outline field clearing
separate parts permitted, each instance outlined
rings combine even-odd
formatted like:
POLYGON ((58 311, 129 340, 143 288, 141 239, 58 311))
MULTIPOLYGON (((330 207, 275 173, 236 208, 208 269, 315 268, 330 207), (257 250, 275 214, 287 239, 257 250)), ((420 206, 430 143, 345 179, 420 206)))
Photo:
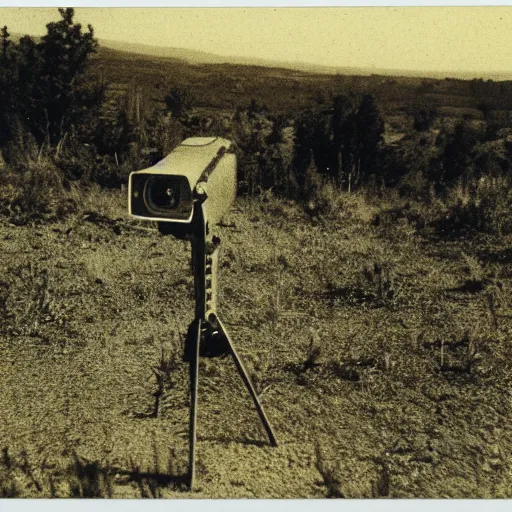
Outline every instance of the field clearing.
POLYGON ((406 497, 437 498, 512 497, 511 359, 512 238, 482 236, 461 240, 437 235, 431 230, 418 231, 405 217, 386 221, 385 204, 368 204, 361 195, 344 196, 338 217, 328 222, 307 217, 295 204, 268 197, 260 201, 240 200, 219 229, 222 244, 219 312, 252 376, 281 445, 271 448, 230 358, 201 360, 198 429, 198 492, 187 494, 182 483, 186 471, 188 414, 187 367, 181 360, 181 343, 194 311, 188 245, 126 219, 124 194, 102 192, 91 201, 91 213, 44 226, 15 226, 0 221, 3 258, 0 264, 0 403, 1 491, 4 496, 238 498, 406 497), (153 367, 163 375, 160 391, 153 367))
POLYGON ((372 93, 377 97, 381 108, 388 116, 399 113, 404 107, 419 97, 438 106, 443 112, 443 116, 461 117, 465 114, 475 119, 481 119, 482 115, 475 107, 482 100, 482 96, 475 97, 471 90, 471 81, 450 78, 438 79, 419 77, 370 74, 360 74, 354 69, 344 74, 327 74, 253 65, 231 64, 227 62, 210 64, 189 62, 180 58, 160 57, 130 53, 102 47, 93 58, 93 74, 109 83, 113 89, 139 88, 144 98, 149 99, 148 108, 162 109, 161 100, 174 87, 185 89, 193 94, 195 107, 233 110, 237 107, 245 107, 253 98, 257 98, 273 112, 292 117, 302 109, 310 107, 320 100, 340 94, 359 94, 372 93))

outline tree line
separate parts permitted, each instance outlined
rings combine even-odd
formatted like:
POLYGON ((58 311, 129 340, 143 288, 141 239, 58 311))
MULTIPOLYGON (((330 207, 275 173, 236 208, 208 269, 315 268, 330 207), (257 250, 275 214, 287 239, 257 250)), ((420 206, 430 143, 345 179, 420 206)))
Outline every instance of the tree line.
POLYGON ((392 144, 384 142, 385 120, 374 94, 345 92, 328 99, 320 92, 309 108, 289 116, 273 113, 256 98, 231 112, 203 114, 196 108, 193 92, 175 87, 163 94, 160 109, 149 109, 142 90, 133 85, 121 94, 113 94, 106 82, 94 74, 91 58, 99 47, 90 24, 86 29, 74 21, 74 9, 59 9, 60 20, 47 24, 47 34, 37 41, 27 35, 14 42, 5 26, 0 33, 0 150, 14 177, 21 174, 43 158, 54 170, 53 179, 60 179, 64 188, 73 181, 98 183, 102 186, 118 186, 126 182, 129 172, 153 164, 168 153, 186 136, 223 136, 233 140, 239 159, 239 192, 252 195, 269 190, 278 195, 307 201, 322 182, 329 182, 338 190, 351 192, 370 185, 376 191, 399 186, 404 193, 425 194, 433 189, 440 192, 457 184, 469 189, 484 176, 508 176, 512 163, 510 117, 497 123, 492 111, 496 108, 498 84, 473 80, 470 84, 484 119, 480 124, 464 118, 451 123, 440 121, 436 106, 428 99, 428 90, 402 108, 409 124, 400 140, 392 144), (407 176, 421 175, 421 186, 413 186, 407 176))

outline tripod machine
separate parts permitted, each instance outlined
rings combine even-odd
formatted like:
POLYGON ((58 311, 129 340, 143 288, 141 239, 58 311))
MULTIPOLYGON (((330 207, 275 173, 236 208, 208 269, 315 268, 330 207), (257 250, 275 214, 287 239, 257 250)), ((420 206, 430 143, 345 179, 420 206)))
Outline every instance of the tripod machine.
POLYGON ((189 489, 193 491, 195 484, 195 460, 198 396, 199 362, 200 356, 211 357, 229 354, 232 356, 237 369, 253 401, 260 419, 272 446, 277 446, 277 440, 248 374, 225 327, 216 314, 217 292, 217 280, 218 258, 220 239, 209 234, 208 224, 203 206, 204 198, 195 199, 191 228, 192 262, 194 277, 195 299, 195 317, 189 327, 185 342, 184 360, 189 363, 190 391, 189 450, 189 471, 188 475, 189 489))

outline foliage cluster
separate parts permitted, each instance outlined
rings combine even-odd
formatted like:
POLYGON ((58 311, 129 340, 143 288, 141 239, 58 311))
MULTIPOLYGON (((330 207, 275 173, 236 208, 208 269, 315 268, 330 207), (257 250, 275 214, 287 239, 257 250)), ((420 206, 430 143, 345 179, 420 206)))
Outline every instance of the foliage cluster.
POLYGON ((90 24, 85 31, 74 19, 74 9, 59 9, 60 20, 47 24, 47 34, 38 40, 26 35, 16 41, 12 39, 6 26, 2 28, 0 35, 0 140, 1 169, 0 184, 4 205, 2 210, 13 219, 23 222, 32 219, 45 219, 62 217, 76 206, 75 182, 87 186, 96 182, 103 187, 116 187, 125 182, 130 171, 150 163, 169 152, 182 138, 183 125, 162 111, 148 117, 143 96, 138 88, 132 87, 120 95, 113 93, 106 82, 94 75, 90 59, 99 46, 90 24))
POLYGON ((86 74, 90 55, 96 51, 97 43, 91 26, 83 33, 81 25, 73 22, 74 9, 59 9, 61 20, 47 24, 47 34, 38 42, 29 36, 24 36, 16 43, 10 39, 10 35, 6 26, 1 30, 0 77, 0 143, 2 147, 28 133, 40 144, 55 146, 63 143, 64 138, 73 137, 80 139, 87 136, 94 128, 105 90, 105 84, 89 81, 86 74))
POLYGON ((303 112, 296 121, 294 165, 301 196, 307 195, 307 170, 313 162, 316 170, 320 175, 332 178, 340 188, 350 191, 365 183, 378 172, 377 164, 379 149, 383 142, 384 122, 379 112, 374 96, 367 94, 361 98, 359 103, 352 97, 341 95, 334 97, 329 109, 303 112))
POLYGON ((126 182, 129 172, 154 164, 187 136, 224 136, 234 142, 239 164, 239 192, 255 196, 269 191, 274 195, 301 201, 311 214, 339 214, 340 192, 362 189, 380 197, 387 188, 427 205, 442 200, 447 217, 454 226, 466 222, 479 229, 508 230, 509 174, 512 159, 510 111, 512 96, 508 82, 418 79, 344 76, 328 79, 314 76, 307 94, 302 90, 308 80, 292 79, 285 69, 281 75, 274 73, 275 83, 296 89, 293 98, 300 98, 295 109, 277 109, 271 96, 259 95, 258 80, 253 80, 253 99, 241 103, 240 98, 250 98, 246 70, 237 65, 230 68, 239 82, 221 81, 210 66, 193 71, 198 79, 201 70, 210 72, 206 79, 218 82, 217 94, 227 98, 225 88, 231 84, 239 99, 227 108, 216 108, 200 88, 159 82, 150 90, 134 75, 132 83, 120 85, 112 68, 107 72, 101 59, 97 59, 98 44, 91 26, 85 30, 73 20, 74 9, 59 9, 60 20, 47 25, 47 34, 37 41, 28 36, 12 41, 6 26, 0 32, 0 147, 4 169, 0 180, 5 212, 20 218, 57 217, 65 214, 76 199, 73 184, 118 187, 126 182), (462 108, 472 112, 464 116, 449 111, 444 99, 451 97, 451 109, 462 108), (37 187, 37 202, 27 192, 29 186, 37 187))

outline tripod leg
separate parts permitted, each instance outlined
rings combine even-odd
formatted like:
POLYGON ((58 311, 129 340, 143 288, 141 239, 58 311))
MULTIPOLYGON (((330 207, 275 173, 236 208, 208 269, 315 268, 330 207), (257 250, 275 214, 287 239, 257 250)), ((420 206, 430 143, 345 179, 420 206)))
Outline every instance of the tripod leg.
POLYGON ((196 438, 197 407, 198 389, 199 357, 199 353, 201 334, 201 319, 196 319, 196 332, 192 332, 189 341, 192 344, 190 352, 190 365, 189 369, 190 383, 190 398, 191 396, 190 411, 189 440, 189 486, 190 490, 194 490, 195 480, 195 460, 196 438))
POLYGON ((278 444, 269 421, 265 413, 254 388, 247 372, 239 356, 229 335, 221 321, 217 316, 216 321, 220 331, 225 337, 228 343, 236 366, 240 375, 250 394, 262 423, 267 433, 271 446, 277 446, 278 444))

